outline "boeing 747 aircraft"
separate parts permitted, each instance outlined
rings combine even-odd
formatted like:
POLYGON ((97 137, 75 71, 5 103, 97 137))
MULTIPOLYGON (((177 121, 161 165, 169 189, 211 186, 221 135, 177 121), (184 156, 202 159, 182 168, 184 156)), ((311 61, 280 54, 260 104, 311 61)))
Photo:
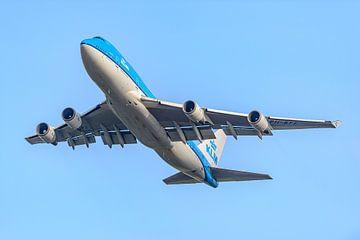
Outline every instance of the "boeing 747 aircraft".
POLYGON ((167 184, 180 184, 205 183, 213 187, 217 187, 219 182, 234 181, 260 180, 271 179, 270 175, 219 168, 218 164, 227 136, 235 137, 247 135, 258 136, 261 140, 263 136, 272 136, 274 130, 318 128, 336 128, 341 121, 307 120, 266 116, 258 111, 253 111, 248 114, 218 110, 200 107, 196 102, 190 100, 180 104, 157 99, 147 87, 133 68, 110 42, 101 37, 95 37, 90 39, 83 40, 80 45, 82 61, 89 76, 103 92, 106 100, 84 114, 80 114, 72 108, 65 108, 62 113, 62 117, 65 123, 57 127, 53 127, 46 123, 41 123, 37 126, 35 135, 25 138, 30 144, 47 143, 56 145, 60 142, 67 142, 70 147, 74 148, 79 145, 88 146, 96 141, 96 137, 100 137, 105 145, 111 147, 118 144, 122 147, 127 144, 135 144, 138 140, 146 146, 151 148, 165 161, 180 172, 162 180, 167 184))

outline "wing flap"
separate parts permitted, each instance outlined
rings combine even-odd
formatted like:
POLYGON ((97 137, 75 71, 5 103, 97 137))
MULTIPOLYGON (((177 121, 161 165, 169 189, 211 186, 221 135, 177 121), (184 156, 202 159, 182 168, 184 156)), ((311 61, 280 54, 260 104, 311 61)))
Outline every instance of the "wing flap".
MULTIPOLYGON (((129 131, 127 130, 125 131, 121 131, 120 133, 122 138, 124 142, 124 144, 133 144, 137 143, 136 137, 129 131)), ((111 136, 112 144, 121 144, 118 137, 116 132, 109 132, 110 136, 111 136)), ((106 144, 105 142, 104 144, 106 144)))
MULTIPOLYGON (((198 129, 200 133, 202 140, 211 139, 215 139, 215 135, 210 126, 197 126, 198 129)), ((198 137, 192 127, 181 127, 181 131, 183 132, 186 141, 193 140, 199 140, 198 137)), ((177 141, 182 141, 181 137, 176 129, 177 128, 165 128, 166 131, 171 140, 172 141, 176 142, 177 141)))
MULTIPOLYGON (((235 131, 237 136, 258 136, 258 132, 254 129, 252 128, 234 127, 235 131)), ((229 136, 233 136, 233 135, 229 127, 224 127, 223 129, 226 135, 229 136)), ((274 135, 270 132, 268 133, 263 133, 263 136, 270 136, 274 135)))
POLYGON ((95 143, 96 142, 95 137, 93 134, 89 134, 85 135, 82 135, 71 138, 72 141, 67 141, 69 146, 77 146, 82 145, 95 143))

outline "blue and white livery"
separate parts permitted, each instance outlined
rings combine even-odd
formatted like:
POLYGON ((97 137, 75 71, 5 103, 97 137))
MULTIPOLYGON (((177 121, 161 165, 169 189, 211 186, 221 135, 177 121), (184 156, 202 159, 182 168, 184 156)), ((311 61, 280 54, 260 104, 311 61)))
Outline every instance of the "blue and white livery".
POLYGON ((65 108, 62 113, 62 117, 65 123, 57 127, 53 127, 46 123, 41 123, 37 126, 35 135, 25 138, 30 144, 45 143, 56 144, 66 141, 73 149, 79 145, 89 145, 96 142, 96 138, 101 138, 104 144, 109 146, 118 145, 122 147, 127 144, 133 144, 139 141, 146 146, 153 149, 160 157, 179 172, 165 179, 165 184, 176 184, 205 183, 213 187, 217 187, 219 182, 272 179, 269 175, 219 168, 218 164, 228 135, 236 139, 240 136, 271 136, 274 130, 289 129, 322 128, 336 128, 341 121, 306 120, 266 116, 258 111, 253 111, 247 114, 203 108, 191 100, 181 104, 160 100, 149 90, 134 69, 111 43, 100 37, 82 40, 80 47, 83 63, 88 74, 105 95, 106 100, 84 114, 80 114, 72 108, 65 108))

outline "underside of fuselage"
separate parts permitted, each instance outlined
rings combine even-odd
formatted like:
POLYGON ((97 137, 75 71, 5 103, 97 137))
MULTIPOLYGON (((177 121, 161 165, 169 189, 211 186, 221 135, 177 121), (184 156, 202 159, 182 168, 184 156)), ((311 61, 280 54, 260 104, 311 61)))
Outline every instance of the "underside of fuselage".
POLYGON ((192 142, 186 144, 182 142, 172 142, 163 128, 160 124, 141 102, 141 96, 154 97, 150 91, 146 88, 142 89, 142 84, 133 79, 138 75, 132 76, 128 72, 133 69, 117 51, 113 51, 107 52, 108 48, 112 49, 108 42, 101 42, 103 39, 94 38, 83 41, 81 45, 81 54, 84 66, 89 76, 105 94, 109 106, 114 113, 136 137, 144 145, 153 149, 164 160, 173 167, 198 181, 203 182, 213 187, 217 187, 217 182, 212 178, 209 166, 205 159, 200 157, 196 150, 196 144, 192 142))

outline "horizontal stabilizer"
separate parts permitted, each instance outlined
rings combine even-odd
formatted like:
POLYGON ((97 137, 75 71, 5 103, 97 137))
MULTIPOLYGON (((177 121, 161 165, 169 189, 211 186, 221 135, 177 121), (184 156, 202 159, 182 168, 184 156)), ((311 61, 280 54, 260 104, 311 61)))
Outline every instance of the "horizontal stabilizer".
POLYGON ((169 184, 167 185, 176 184, 189 184, 198 183, 200 182, 193 178, 192 178, 181 172, 179 172, 165 179, 163 179, 164 183, 169 184))
POLYGON ((265 174, 256 173, 241 171, 227 169, 217 168, 211 168, 211 171, 215 179, 219 182, 238 181, 262 180, 265 180, 272 179, 269 175, 265 174))

